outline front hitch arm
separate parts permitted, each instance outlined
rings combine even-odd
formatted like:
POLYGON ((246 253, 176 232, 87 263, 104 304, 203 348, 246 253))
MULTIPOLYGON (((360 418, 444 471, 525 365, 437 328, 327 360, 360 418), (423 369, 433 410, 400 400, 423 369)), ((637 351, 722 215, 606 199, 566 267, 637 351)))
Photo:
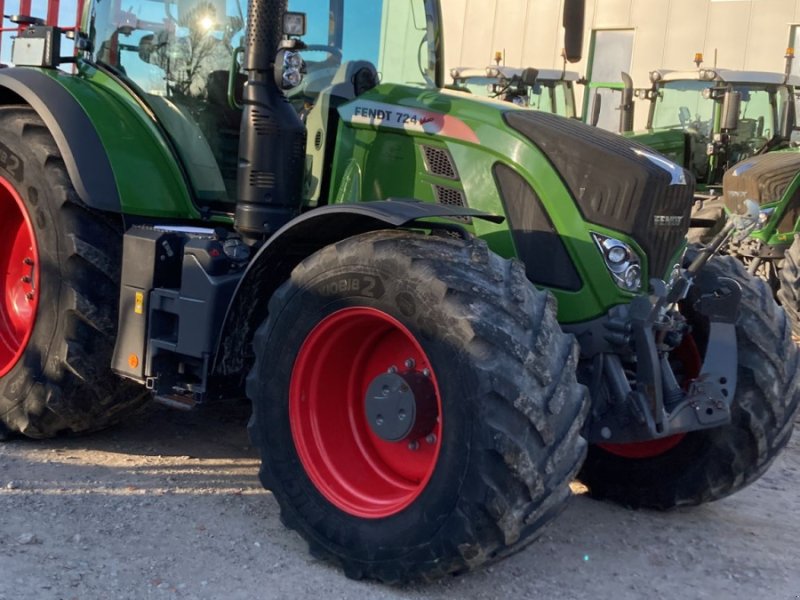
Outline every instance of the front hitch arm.
MULTIPOLYGON (((706 275, 702 272, 698 274, 686 299, 697 313, 707 319, 709 327, 705 357, 699 376, 691 382, 684 393, 677 384, 668 362, 658 352, 654 327, 659 301, 653 306, 644 296, 631 303, 629 316, 636 357, 636 384, 632 387, 610 386, 614 399, 602 414, 595 414, 588 432, 590 443, 625 443, 647 441, 681 433, 720 426, 730 422, 732 400, 735 393, 738 363, 735 325, 742 293, 739 284, 732 279, 706 275)), ((607 355, 604 365, 606 381, 618 382, 626 379, 621 362, 613 355, 607 355)))

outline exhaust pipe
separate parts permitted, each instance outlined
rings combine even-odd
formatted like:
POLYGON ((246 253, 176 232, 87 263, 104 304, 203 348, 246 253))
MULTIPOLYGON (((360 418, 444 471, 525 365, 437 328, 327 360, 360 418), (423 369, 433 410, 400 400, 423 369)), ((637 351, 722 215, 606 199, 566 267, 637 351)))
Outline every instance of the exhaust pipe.
POLYGON ((239 157, 237 176, 237 198, 234 226, 246 241, 254 243, 267 238, 299 213, 302 201, 302 190, 305 166, 306 130, 297 113, 276 84, 274 74, 275 57, 283 36, 283 17, 287 9, 287 0, 249 0, 244 66, 247 77, 243 92, 243 111, 240 129, 239 157))

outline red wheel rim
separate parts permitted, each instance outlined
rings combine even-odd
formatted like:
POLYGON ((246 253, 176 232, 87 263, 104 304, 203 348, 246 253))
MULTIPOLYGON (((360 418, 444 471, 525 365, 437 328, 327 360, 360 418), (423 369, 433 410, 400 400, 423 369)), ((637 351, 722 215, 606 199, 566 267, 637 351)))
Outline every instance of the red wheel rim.
POLYGON ((27 211, 19 195, 8 181, 0 176, 0 277, 2 281, 2 297, 0 297, 0 376, 6 375, 18 362, 27 345, 34 327, 38 302, 39 263, 34 231, 27 211))
MULTIPOLYGON (((663 438, 649 441, 623 444, 597 444, 600 448, 612 454, 625 458, 640 459, 651 458, 663 454, 677 446, 686 437, 685 432, 663 438)), ((686 389, 691 382, 699 375, 702 365, 702 359, 694 339, 691 335, 686 335, 679 346, 673 351, 671 357, 683 366, 682 386, 686 389)))
POLYGON ((396 319, 374 308, 357 307, 343 309, 325 318, 311 332, 303 343, 292 371, 289 395, 289 414, 292 436, 303 467, 318 491, 333 504, 346 513, 363 518, 384 518, 402 511, 418 498, 431 478, 440 452, 442 426, 440 393, 430 361, 412 333, 396 319), (365 413, 365 397, 370 381, 394 368, 399 372, 415 371, 431 378, 434 390, 438 418, 432 430, 421 438, 389 442, 377 436, 367 421, 365 413))

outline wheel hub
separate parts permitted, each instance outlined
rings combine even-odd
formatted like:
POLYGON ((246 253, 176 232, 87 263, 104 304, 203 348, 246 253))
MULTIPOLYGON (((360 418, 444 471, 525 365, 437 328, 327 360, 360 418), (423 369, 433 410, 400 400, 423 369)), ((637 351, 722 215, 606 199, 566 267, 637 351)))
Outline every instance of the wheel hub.
POLYGON ((365 400, 365 409, 367 421, 375 435, 388 442, 398 442, 405 439, 417 439, 429 433, 435 427, 437 410, 435 389, 429 378, 418 372, 411 371, 403 373, 383 373, 374 378, 368 387, 365 400))
POLYGON ((292 371, 289 392, 289 422, 295 447, 306 474, 319 492, 342 511, 363 518, 385 518, 402 511, 420 496, 433 475, 442 445, 443 422, 441 398, 435 370, 416 337, 407 327, 388 314, 375 308, 359 306, 344 308, 322 319, 308 335, 300 348, 292 371))

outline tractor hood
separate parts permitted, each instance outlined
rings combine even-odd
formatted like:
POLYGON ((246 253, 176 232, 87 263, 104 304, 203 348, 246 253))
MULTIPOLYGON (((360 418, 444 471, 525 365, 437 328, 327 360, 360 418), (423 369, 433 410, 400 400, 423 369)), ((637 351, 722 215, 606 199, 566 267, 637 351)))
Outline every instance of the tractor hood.
POLYGON ((800 153, 793 151, 771 153, 755 156, 739 163, 727 171, 724 176, 723 185, 725 204, 729 211, 736 214, 744 212, 744 199, 750 199, 761 205, 777 202, 781 200, 789 186, 796 177, 800 171, 800 153))
POLYGON ((659 275, 668 270, 669 262, 685 239, 694 192, 694 179, 689 172, 647 147, 617 135, 570 120, 540 112, 526 111, 512 111, 505 114, 506 123, 539 148, 562 178, 586 221, 630 235, 640 245, 647 255, 652 274, 659 275))

